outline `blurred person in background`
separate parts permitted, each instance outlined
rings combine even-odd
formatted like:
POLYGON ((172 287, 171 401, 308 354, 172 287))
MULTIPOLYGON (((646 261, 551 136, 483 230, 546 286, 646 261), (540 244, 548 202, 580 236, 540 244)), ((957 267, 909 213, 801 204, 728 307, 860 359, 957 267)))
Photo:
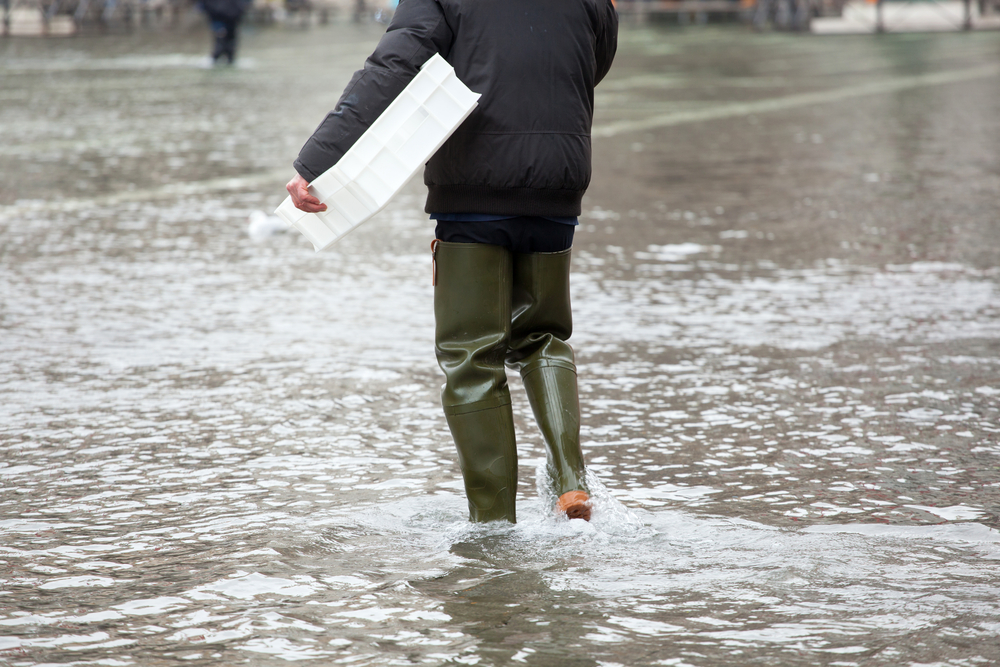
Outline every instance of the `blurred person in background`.
POLYGON ((429 189, 425 209, 437 223, 433 248, 437 358, 446 378, 442 400, 462 472, 472 521, 516 520, 517 460, 513 419, 505 366, 519 372, 546 445, 549 477, 557 498, 556 510, 571 518, 590 519, 591 507, 580 443, 580 411, 574 353, 567 341, 572 331, 569 283, 571 246, 582 197, 591 179, 591 131, 595 86, 609 71, 617 46, 618 16, 610 0, 402 0, 381 42, 301 151, 294 165, 298 175, 286 186, 297 207, 311 213, 327 208, 308 192, 308 183, 335 164, 405 87, 435 52, 441 53, 468 87, 482 95, 478 107, 426 165, 424 180, 429 189))
POLYGON ((199 4, 208 17, 215 39, 212 54, 213 62, 217 64, 224 58, 229 65, 233 64, 235 57, 238 25, 247 7, 251 4, 253 0, 200 0, 199 4))

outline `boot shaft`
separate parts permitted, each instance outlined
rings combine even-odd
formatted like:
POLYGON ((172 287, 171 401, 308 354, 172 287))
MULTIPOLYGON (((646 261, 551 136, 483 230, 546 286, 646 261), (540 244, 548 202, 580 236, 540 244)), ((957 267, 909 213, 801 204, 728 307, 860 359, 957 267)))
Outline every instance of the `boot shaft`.
POLYGON ((438 362, 448 379, 441 398, 445 407, 495 400, 503 397, 507 385, 503 362, 509 345, 511 327, 512 253, 503 247, 478 244, 436 242, 434 247, 435 283, 434 302, 436 327, 435 346, 438 362))
POLYGON ((579 443, 580 415, 575 363, 572 349, 566 341, 573 331, 569 286, 570 252, 519 254, 496 245, 434 242, 436 349, 438 361, 447 378, 441 399, 458 452, 472 521, 515 520, 514 501, 517 483, 517 455, 505 364, 520 372, 535 417, 546 444, 549 473, 557 494, 585 490, 583 458, 579 443))
POLYGON ((446 377, 442 400, 449 427, 457 449, 472 521, 516 520, 517 456, 510 396, 503 362, 510 342, 512 278, 512 253, 503 247, 478 244, 436 242, 433 247, 435 280, 435 347, 438 361, 446 377))
POLYGON ((510 368, 523 372, 523 367, 541 359, 564 362, 572 368, 573 360, 572 350, 566 342, 572 334, 572 315, 570 297, 570 276, 571 250, 554 253, 515 254, 513 258, 513 277, 511 341, 505 361, 510 368))

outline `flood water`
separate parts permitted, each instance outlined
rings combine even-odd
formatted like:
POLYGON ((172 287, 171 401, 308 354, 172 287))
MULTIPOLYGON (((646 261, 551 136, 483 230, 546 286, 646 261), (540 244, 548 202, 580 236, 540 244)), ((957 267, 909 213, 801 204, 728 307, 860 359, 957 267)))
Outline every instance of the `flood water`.
POLYGON ((516 377, 512 379, 521 466, 518 525, 470 526, 453 448, 436 398, 442 379, 434 360, 428 223, 419 182, 332 251, 317 255, 297 233, 248 235, 248 216, 279 204, 294 155, 378 38, 380 27, 246 30, 237 69, 206 69, 207 34, 142 33, 0 43, 0 665, 508 665, 983 665, 1000 663, 1000 229, 996 222, 1000 180, 1000 33, 824 38, 723 29, 679 31, 624 26, 617 64, 597 95, 594 178, 576 239, 573 280, 585 452, 598 494, 593 523, 558 520, 537 471, 545 455, 516 377))

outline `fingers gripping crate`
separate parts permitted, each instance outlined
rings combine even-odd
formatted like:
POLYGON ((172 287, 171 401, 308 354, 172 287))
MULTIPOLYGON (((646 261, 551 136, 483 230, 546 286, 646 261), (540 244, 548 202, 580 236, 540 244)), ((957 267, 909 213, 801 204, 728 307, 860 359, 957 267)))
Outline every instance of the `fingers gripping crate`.
POLYGON ((480 95, 473 92, 459 80, 450 64, 436 53, 422 67, 419 73, 338 162, 310 184, 310 192, 328 207, 326 211, 313 214, 298 210, 288 196, 275 213, 305 235, 318 251, 325 249, 379 212, 389 201, 424 165, 476 107, 480 95))

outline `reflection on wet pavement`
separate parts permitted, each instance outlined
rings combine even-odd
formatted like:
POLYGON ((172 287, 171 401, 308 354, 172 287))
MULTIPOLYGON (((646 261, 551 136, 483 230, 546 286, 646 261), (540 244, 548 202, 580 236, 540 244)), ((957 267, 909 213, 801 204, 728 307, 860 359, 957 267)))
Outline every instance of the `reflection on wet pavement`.
POLYGON ((998 662, 1000 454, 1000 305, 996 218, 999 90, 991 73, 1000 40, 993 34, 816 39, 710 30, 688 33, 628 30, 613 74, 599 92, 596 128, 661 117, 595 140, 596 173, 577 238, 573 279, 586 451, 598 502, 593 523, 557 521, 540 472, 544 452, 514 378, 522 475, 517 526, 469 526, 452 448, 436 398, 441 379, 433 360, 428 224, 418 183, 375 220, 321 256, 296 234, 249 238, 247 216, 278 204, 291 158, 378 34, 336 26, 295 34, 277 30, 248 34, 244 67, 222 72, 202 68, 203 34, 0 42, 0 396, 0 663, 15 665, 287 664, 784 665, 974 665, 998 662), (767 103, 814 93, 859 90, 887 80, 896 87, 795 105, 767 103), (310 93, 305 65, 322 56, 332 83, 310 93))

